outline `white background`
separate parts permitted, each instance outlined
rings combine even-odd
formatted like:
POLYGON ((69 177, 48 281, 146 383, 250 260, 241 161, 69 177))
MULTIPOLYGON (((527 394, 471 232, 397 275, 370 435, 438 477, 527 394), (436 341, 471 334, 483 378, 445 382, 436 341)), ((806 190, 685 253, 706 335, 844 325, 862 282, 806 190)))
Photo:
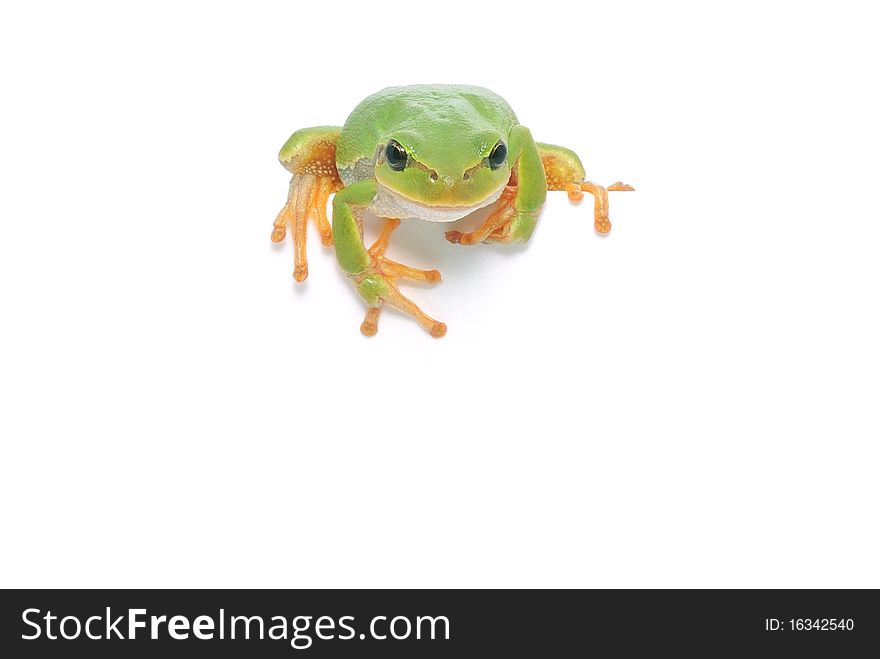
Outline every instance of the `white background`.
POLYGON ((699 3, 437 3, 25 3, 4 5, 1 18, 0 220, 2 443, 0 586, 501 587, 880 587, 878 515, 880 210, 876 24, 864 3, 734 3, 724 10, 699 3), (374 338, 359 335, 363 306, 312 232, 308 283, 297 287, 292 278, 292 246, 269 243, 273 218, 285 200, 288 177, 275 155, 292 130, 342 122, 358 100, 386 85, 459 81, 486 86, 505 96, 537 139, 577 149, 594 181, 632 183, 637 192, 611 194, 612 234, 594 234, 591 203, 571 206, 562 192, 551 194, 534 238, 525 248, 449 246, 439 225, 408 223, 396 234, 388 255, 413 265, 441 269, 444 282, 408 292, 450 329, 445 339, 432 339, 406 317, 387 311, 374 338))

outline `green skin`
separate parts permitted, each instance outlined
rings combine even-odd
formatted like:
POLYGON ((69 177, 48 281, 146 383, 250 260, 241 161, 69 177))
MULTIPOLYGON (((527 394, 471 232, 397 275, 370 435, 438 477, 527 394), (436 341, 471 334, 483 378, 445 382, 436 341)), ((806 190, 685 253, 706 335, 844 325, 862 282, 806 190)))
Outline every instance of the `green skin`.
POLYGON ((338 261, 369 306, 381 306, 389 284, 363 243, 361 217, 364 210, 386 218, 452 221, 494 201, 515 174, 516 186, 512 218, 503 242, 522 242, 530 239, 549 186, 541 155, 555 152, 569 166, 573 180, 583 181, 583 168, 576 154, 564 148, 536 144, 527 128, 521 125, 505 100, 487 89, 467 86, 423 85, 385 89, 361 101, 342 127, 318 127, 295 132, 278 155, 283 165, 297 175, 300 155, 317 140, 335 141, 336 169, 344 187, 335 195, 332 205, 332 235, 338 261), (406 166, 397 170, 386 158, 386 147, 393 140, 405 150, 406 166), (508 148, 503 163, 490 162, 490 156, 500 141, 508 148))

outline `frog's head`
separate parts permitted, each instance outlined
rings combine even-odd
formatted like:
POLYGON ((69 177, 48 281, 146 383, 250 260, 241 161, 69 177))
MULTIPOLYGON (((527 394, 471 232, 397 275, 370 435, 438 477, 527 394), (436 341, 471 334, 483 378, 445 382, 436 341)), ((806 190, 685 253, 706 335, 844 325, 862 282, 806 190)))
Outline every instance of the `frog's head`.
POLYGON ((498 130, 462 130, 460 126, 434 126, 429 135, 424 130, 404 129, 396 131, 377 147, 375 174, 376 181, 403 201, 433 209, 465 210, 481 207, 497 199, 510 177, 511 171, 508 159, 507 135, 498 130))

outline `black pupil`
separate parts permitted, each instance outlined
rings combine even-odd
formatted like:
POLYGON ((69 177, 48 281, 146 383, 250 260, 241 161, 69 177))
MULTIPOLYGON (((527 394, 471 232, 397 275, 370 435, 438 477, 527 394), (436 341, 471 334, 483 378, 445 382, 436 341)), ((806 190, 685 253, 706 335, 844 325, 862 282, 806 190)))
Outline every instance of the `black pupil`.
POLYGON ((385 154, 386 160, 391 168, 397 171, 403 170, 406 164, 407 158, 406 153, 400 144, 395 141, 390 141, 387 146, 385 154))
POLYGON ((489 157, 490 168, 495 169, 501 166, 505 161, 507 154, 507 149, 504 143, 498 143, 494 148, 489 157))

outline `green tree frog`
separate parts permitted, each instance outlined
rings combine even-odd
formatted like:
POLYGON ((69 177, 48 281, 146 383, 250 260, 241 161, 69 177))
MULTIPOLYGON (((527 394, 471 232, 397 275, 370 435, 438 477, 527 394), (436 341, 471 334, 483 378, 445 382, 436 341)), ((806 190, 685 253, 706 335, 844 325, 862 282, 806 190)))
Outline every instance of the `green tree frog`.
POLYGON ((307 279, 306 232, 309 217, 315 221, 324 246, 334 246, 338 263, 368 307, 360 331, 369 337, 377 332, 380 312, 387 305, 407 313, 435 338, 446 334, 446 325, 428 316, 399 290, 397 281, 439 282, 439 271, 411 268, 384 256, 390 237, 402 220, 414 219, 442 223, 455 221, 494 203, 485 221, 472 232, 446 231, 446 240, 463 246, 485 242, 512 243, 528 241, 533 232, 548 190, 566 191, 571 202, 580 202, 585 191, 594 196, 594 228, 601 233, 609 232, 607 190, 633 190, 620 181, 606 188, 586 180, 580 157, 567 148, 536 142, 504 99, 485 88, 457 85, 417 85, 387 88, 370 96, 357 105, 342 127, 324 126, 297 130, 280 149, 279 161, 292 175, 287 202, 273 223, 272 242, 282 242, 289 226, 294 242, 294 278, 298 283, 307 279), (363 214, 367 212, 385 220, 377 241, 368 249, 363 241, 363 214), (331 225, 326 213, 328 198, 333 194, 331 225))

